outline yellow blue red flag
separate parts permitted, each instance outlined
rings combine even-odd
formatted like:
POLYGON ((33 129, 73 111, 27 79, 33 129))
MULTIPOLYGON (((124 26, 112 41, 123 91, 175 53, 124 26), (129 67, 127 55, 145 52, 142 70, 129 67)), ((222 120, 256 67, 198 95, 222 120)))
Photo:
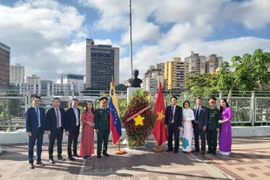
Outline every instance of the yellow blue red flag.
POLYGON ((110 115, 110 127, 112 134, 112 141, 115 145, 118 142, 122 134, 120 118, 120 113, 118 105, 118 100, 115 91, 114 83, 112 81, 110 84, 110 99, 109 103, 110 115))

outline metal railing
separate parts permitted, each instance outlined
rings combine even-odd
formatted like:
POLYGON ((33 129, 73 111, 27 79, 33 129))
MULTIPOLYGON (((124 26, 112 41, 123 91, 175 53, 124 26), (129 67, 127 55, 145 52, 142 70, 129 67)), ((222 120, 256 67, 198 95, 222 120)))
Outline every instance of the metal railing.
MULTIPOLYGON (((256 92, 251 92, 249 98, 248 96, 240 97, 229 97, 229 104, 233 111, 233 115, 232 124, 239 126, 253 126, 270 125, 270 96, 258 97, 255 96, 256 92)), ((14 130, 20 128, 24 128, 24 114, 27 108, 31 106, 31 95, 22 97, 15 96, 17 97, 10 96, 0 97, 0 130, 7 130, 7 128, 14 130)), ((61 106, 66 109, 71 107, 72 99, 77 98, 80 102, 79 104, 80 108, 84 108, 86 104, 85 101, 93 101, 95 109, 100 106, 98 100, 101 95, 91 96, 77 96, 74 94, 71 96, 42 96, 41 104, 46 110, 52 107, 52 99, 55 97, 59 97, 61 100, 61 106)), ((178 97, 178 103, 181 107, 184 100, 190 100, 191 107, 195 107, 196 97, 191 97, 187 94, 178 97)), ((126 101, 126 96, 122 95, 125 93, 118 93, 119 102, 120 106, 119 107, 121 112, 126 107, 126 103, 122 103, 126 101)), ((170 96, 165 95, 164 93, 166 104, 170 104, 170 96)), ((205 106, 208 106, 207 97, 203 97, 203 102, 205 106)), ((223 93, 219 93, 219 97, 215 97, 218 99, 223 98, 221 97, 228 98, 221 95, 223 93)))

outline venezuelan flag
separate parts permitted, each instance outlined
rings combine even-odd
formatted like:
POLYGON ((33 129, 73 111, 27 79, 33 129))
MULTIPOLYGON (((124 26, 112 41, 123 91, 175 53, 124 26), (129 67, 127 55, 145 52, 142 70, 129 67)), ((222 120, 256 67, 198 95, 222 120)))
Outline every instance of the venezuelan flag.
POLYGON ((110 99, 109 103, 110 115, 110 127, 112 134, 112 138, 113 144, 116 144, 119 140, 122 134, 120 118, 120 114, 119 110, 117 97, 115 93, 115 89, 114 84, 112 81, 110 84, 110 99))

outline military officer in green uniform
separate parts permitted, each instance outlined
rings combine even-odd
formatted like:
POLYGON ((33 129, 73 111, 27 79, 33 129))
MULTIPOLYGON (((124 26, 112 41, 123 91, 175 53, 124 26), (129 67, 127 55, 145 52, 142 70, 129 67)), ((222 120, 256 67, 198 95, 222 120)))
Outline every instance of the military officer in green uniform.
POLYGON ((102 143, 103 141, 103 150, 102 152, 104 156, 111 156, 107 153, 108 137, 109 139, 110 129, 109 112, 108 103, 108 99, 107 97, 103 97, 99 99, 101 104, 99 108, 95 111, 95 116, 94 120, 95 124, 95 128, 97 133, 97 158, 101 158, 102 143))
POLYGON ((217 98, 213 97, 208 100, 209 104, 208 113, 208 123, 207 134, 208 152, 207 152, 208 154, 213 153, 211 154, 216 155, 217 139, 217 133, 218 133, 220 129, 220 125, 218 122, 221 118, 220 110, 216 108, 216 99, 217 98))

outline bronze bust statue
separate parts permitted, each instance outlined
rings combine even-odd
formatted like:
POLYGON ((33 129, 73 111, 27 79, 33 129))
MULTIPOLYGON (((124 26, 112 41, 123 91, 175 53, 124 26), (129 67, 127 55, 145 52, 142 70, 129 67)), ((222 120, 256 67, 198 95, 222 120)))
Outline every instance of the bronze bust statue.
POLYGON ((136 69, 134 69, 132 74, 133 76, 133 78, 131 78, 127 81, 130 83, 130 87, 142 87, 139 85, 143 82, 139 77, 138 79, 139 71, 136 69))

